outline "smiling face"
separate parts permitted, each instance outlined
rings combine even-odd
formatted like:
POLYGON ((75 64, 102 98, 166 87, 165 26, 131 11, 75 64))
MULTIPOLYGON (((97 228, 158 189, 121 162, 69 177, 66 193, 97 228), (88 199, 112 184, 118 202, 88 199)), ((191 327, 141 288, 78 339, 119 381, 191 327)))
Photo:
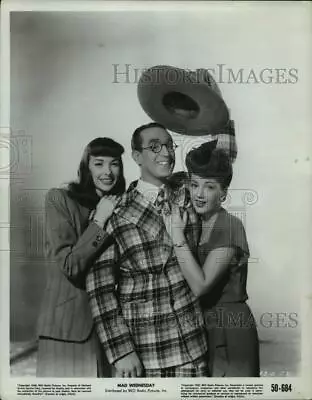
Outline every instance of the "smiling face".
POLYGON ((116 184, 120 175, 121 167, 119 159, 114 157, 106 156, 92 156, 91 154, 89 162, 89 169, 96 189, 96 193, 101 197, 106 193, 110 191, 116 184))
POLYGON ((220 208, 222 200, 223 202, 226 195, 226 191, 222 187, 220 183, 214 178, 203 178, 195 174, 191 174, 190 188, 191 198, 192 203, 194 208, 197 213, 201 215, 210 214, 216 211, 220 208))
POLYGON ((159 127, 152 127, 144 129, 141 133, 142 141, 142 150, 133 150, 133 157, 141 169, 141 178, 145 181, 153 184, 157 186, 161 186, 165 179, 171 175, 175 164, 175 154, 172 148, 173 142, 171 137, 167 131, 159 127), (158 153, 153 152, 152 149, 148 147, 158 143, 163 144, 161 151, 158 153))

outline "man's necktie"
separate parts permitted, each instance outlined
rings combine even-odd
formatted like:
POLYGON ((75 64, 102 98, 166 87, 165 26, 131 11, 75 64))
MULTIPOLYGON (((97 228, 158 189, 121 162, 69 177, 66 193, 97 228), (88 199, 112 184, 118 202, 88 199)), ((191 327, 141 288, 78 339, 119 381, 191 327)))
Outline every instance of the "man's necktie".
POLYGON ((164 188, 161 188, 158 193, 157 197, 154 204, 156 209, 160 215, 161 214, 163 213, 166 215, 170 214, 171 210, 170 208, 170 204, 166 195, 164 188))

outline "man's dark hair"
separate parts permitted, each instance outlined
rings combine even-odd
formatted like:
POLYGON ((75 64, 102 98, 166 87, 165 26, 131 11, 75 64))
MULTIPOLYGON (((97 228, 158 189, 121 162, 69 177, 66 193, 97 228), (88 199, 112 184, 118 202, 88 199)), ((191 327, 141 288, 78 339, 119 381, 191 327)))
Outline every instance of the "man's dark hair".
POLYGON ((138 127, 134 132, 132 136, 131 142, 131 146, 132 150, 142 151, 142 145, 143 141, 142 137, 141 132, 145 130, 145 129, 158 127, 159 128, 166 130, 166 129, 162 124, 155 122, 150 122, 152 123, 145 124, 138 127))

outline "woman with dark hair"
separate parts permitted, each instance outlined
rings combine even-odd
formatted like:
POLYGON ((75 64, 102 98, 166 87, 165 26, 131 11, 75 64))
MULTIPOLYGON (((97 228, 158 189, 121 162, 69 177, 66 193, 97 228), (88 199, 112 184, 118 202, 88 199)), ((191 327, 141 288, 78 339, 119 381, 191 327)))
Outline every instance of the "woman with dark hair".
POLYGON ((124 151, 123 146, 109 138, 97 138, 90 142, 85 149, 78 169, 78 181, 70 183, 66 188, 54 188, 47 193, 45 201, 46 225, 47 282, 38 323, 38 333, 39 341, 37 363, 37 377, 84 377, 111 376, 111 369, 102 350, 95 331, 85 287, 85 278, 92 263, 97 257, 110 243, 109 237, 105 230, 105 225, 113 210, 119 197, 125 190, 125 181, 121 156, 124 151))
POLYGON ((245 230, 241 221, 236 217, 228 213, 221 205, 226 198, 227 191, 232 179, 232 166, 227 153, 223 150, 216 148, 217 140, 203 144, 199 148, 191 150, 186 157, 186 165, 189 173, 191 201, 197 214, 201 219, 202 231, 197 254, 192 254, 185 239, 184 228, 188 215, 181 216, 178 208, 173 206, 172 215, 172 227, 169 231, 173 241, 177 258, 184 276, 195 296, 200 298, 205 317, 209 342, 209 363, 211 375, 215 377, 221 376, 232 377, 254 377, 259 376, 259 347, 258 336, 255 321, 251 311, 246 302, 248 298, 246 288, 249 251, 245 230))

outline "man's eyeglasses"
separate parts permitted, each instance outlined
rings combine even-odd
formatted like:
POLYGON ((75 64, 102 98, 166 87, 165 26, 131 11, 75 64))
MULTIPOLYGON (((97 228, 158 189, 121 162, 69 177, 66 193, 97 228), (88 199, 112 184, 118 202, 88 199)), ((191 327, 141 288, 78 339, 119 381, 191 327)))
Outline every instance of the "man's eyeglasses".
POLYGON ((164 145, 167 149, 167 151, 171 153, 175 151, 178 146, 177 144, 173 143, 162 144, 161 142, 155 142, 150 145, 151 146, 143 147, 141 148, 150 150, 155 153, 160 153, 164 145))

